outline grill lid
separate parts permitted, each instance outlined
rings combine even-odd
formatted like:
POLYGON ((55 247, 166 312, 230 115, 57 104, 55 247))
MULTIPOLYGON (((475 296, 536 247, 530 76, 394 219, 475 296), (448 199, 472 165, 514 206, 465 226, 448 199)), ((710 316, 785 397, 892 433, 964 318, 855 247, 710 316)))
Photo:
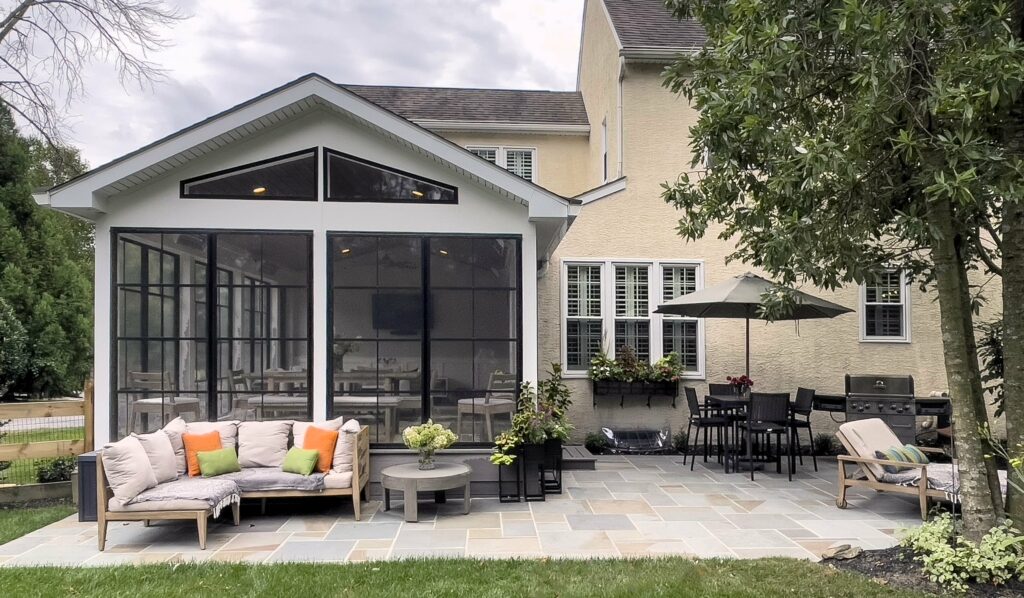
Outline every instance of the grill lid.
POLYGON ((847 374, 845 378, 846 392, 848 396, 914 397, 914 382, 912 376, 873 375, 851 375, 847 374))

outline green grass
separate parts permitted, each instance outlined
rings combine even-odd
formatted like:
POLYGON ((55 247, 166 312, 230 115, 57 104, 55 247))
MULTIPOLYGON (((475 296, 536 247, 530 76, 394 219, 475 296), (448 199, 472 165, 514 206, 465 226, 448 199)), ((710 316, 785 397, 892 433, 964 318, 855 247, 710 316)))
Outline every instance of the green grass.
MULTIPOLYGON (((0 435, 3 435, 0 444, 16 444, 34 442, 43 442, 57 440, 71 440, 84 438, 84 427, 59 428, 16 431, 5 431, 0 427, 0 435)), ((38 483, 37 470, 47 459, 21 459, 10 462, 10 467, 4 471, 0 471, 0 484, 12 484, 21 485, 38 483)))
POLYGON ((69 503, 58 503, 38 506, 28 505, 0 505, 0 545, 68 516, 76 511, 75 507, 69 503))
POLYGON ((292 564, 269 565, 203 564, 124 566, 109 568, 34 568, 0 569, 0 587, 7 596, 293 596, 345 596, 360 597, 429 596, 514 597, 525 596, 578 597, 692 596, 706 598, 766 598, 780 596, 823 598, 919 597, 924 595, 893 590, 862 577, 807 562, 783 559, 693 561, 680 558, 632 560, 531 560, 499 561, 449 560, 382 562, 348 565, 292 564))

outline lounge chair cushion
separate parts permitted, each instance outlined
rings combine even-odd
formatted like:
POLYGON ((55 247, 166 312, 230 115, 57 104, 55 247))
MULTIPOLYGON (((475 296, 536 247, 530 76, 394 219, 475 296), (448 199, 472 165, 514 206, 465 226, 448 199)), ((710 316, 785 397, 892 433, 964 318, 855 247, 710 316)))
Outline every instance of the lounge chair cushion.
POLYGON ((352 485, 353 472, 340 473, 332 471, 325 475, 323 480, 325 489, 343 489, 350 488, 352 485))
POLYGON ((304 438, 306 430, 312 426, 328 430, 335 431, 340 430, 344 424, 342 416, 331 420, 320 422, 312 422, 294 421, 292 431, 294 440, 293 445, 295 446, 304 447, 304 438))
POLYGON ((176 469, 179 476, 184 475, 187 471, 187 465, 182 437, 186 430, 186 422, 179 416, 170 421, 162 430, 167 434, 174 452, 176 469))
POLYGON ((149 434, 131 434, 138 439, 146 453, 158 483, 172 481, 179 476, 176 461, 176 455, 169 436, 162 429, 149 434))
POLYGON ((190 422, 186 424, 186 431, 190 434, 201 434, 216 430, 220 434, 222 442, 222 447, 237 447, 238 426, 240 422, 236 420, 213 422, 190 422))
POLYGON ((223 508, 240 502, 240 494, 237 484, 221 476, 216 478, 182 477, 174 481, 158 485, 139 494, 129 503, 116 508, 109 504, 110 510, 135 511, 207 510, 211 509, 215 518, 223 508))
POLYGON ((102 464, 107 480, 116 499, 123 503, 130 501, 144 491, 157 486, 157 480, 146 452, 139 440, 131 435, 117 442, 106 446, 102 452, 102 464))
POLYGON ((341 428, 339 438, 337 442, 332 468, 334 472, 343 473, 352 471, 353 456, 355 452, 357 435, 360 430, 360 425, 358 421, 354 419, 348 419, 341 428))
POLYGON ((278 421, 250 422, 241 422, 238 428, 238 459, 241 467, 280 467, 288 450, 288 441, 292 426, 292 421, 278 421))
POLYGON ((320 491, 324 488, 324 474, 314 472, 309 477, 285 472, 278 468, 243 468, 241 472, 225 474, 216 478, 218 480, 231 480, 235 482, 243 493, 282 490, 320 491))
MULTIPOLYGON (((903 446, 895 434, 883 420, 876 418, 845 422, 838 428, 854 456, 874 459, 876 450, 884 450, 896 446, 903 446)), ((886 473, 881 465, 875 464, 868 464, 861 467, 866 467, 877 480, 886 473)))

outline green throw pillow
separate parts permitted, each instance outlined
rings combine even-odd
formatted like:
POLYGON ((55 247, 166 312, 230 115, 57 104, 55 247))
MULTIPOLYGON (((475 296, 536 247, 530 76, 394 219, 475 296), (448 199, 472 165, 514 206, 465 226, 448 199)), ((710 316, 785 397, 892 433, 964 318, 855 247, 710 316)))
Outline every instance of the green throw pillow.
POLYGON ((203 451, 196 453, 200 468, 201 473, 203 477, 213 477, 228 473, 237 472, 241 470, 235 449, 231 447, 227 447, 218 450, 208 451, 203 451))
MULTIPOLYGON (((916 447, 908 444, 902 447, 897 446, 883 451, 875 451, 876 458, 896 462, 907 463, 928 464, 929 461, 926 455, 916 447)), ((912 468, 893 465, 883 465, 884 471, 888 473, 898 473, 912 468)))
POLYGON ((282 471, 308 476, 313 472, 317 464, 319 457, 319 451, 312 449, 304 449, 297 447, 292 447, 287 453, 282 465, 282 471))
POLYGON ((912 463, 927 464, 931 462, 922 450, 912 445, 908 444, 903 447, 904 453, 912 463))

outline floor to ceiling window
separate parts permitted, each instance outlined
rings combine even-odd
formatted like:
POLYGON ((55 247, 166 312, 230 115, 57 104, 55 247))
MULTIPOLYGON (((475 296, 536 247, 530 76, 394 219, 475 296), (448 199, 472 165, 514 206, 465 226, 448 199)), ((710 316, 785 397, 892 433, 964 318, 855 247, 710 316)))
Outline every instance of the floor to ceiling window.
POLYGON ((178 414, 188 420, 306 418, 311 415, 310 383, 311 329, 311 235, 307 233, 219 233, 164 231, 114 231, 114 306, 115 322, 112 364, 114 377, 112 425, 117 437, 156 428, 178 414))
POLYGON ((329 239, 330 309, 332 348, 328 355, 331 382, 329 407, 335 415, 356 417, 370 426, 376 443, 399 443, 403 427, 430 419, 453 428, 463 442, 489 442, 510 423, 521 375, 520 239, 507 237, 431 236, 332 234, 329 239))

